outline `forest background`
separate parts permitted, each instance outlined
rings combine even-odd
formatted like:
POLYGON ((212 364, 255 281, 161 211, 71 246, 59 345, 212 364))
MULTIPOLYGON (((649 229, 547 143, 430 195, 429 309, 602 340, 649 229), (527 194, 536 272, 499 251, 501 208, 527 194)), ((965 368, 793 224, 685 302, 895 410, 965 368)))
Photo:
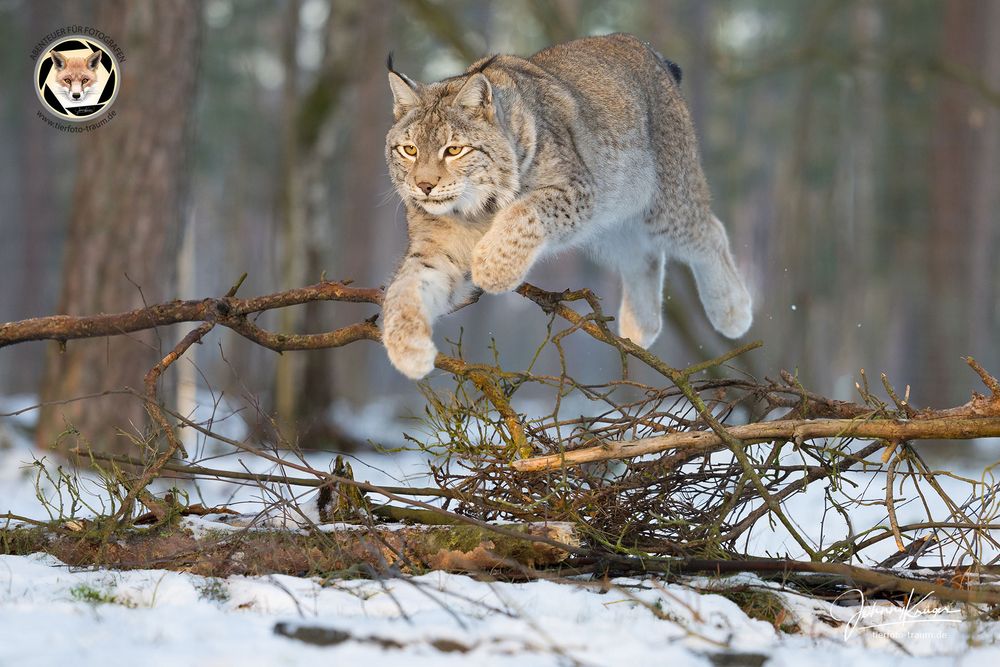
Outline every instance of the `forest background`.
MULTIPOLYGON (((406 242, 404 217, 384 164, 384 135, 392 120, 384 57, 391 49, 400 70, 423 82, 449 76, 488 52, 524 54, 579 36, 627 30, 642 37, 684 69, 683 92, 693 112, 717 215, 726 223, 738 262, 752 283, 756 320, 748 338, 764 339, 765 348, 735 365, 760 377, 787 367, 815 392, 843 399, 852 395, 859 368, 887 372, 897 387, 912 385, 911 403, 941 407, 963 403, 975 381, 959 358, 970 354, 995 373, 1000 367, 1000 273, 995 258, 1000 244, 1000 40, 989 38, 1000 25, 1000 0, 549 0, 293 0, 119 1, 0 0, 0 322, 56 313, 115 312, 177 297, 219 296, 247 271, 241 295, 261 294, 317 282, 322 275, 371 287, 387 283, 406 242), (63 25, 91 25, 111 34, 127 53, 116 118, 97 131, 79 135, 58 131, 38 117, 30 54, 37 40, 63 25)), ((340 350, 277 355, 226 331, 213 332, 175 386, 180 406, 193 399, 195 386, 254 396, 263 412, 277 414, 306 446, 341 446, 332 406, 354 410, 377 401, 398 413, 420 410, 418 389, 391 368, 381 347, 362 343, 340 350)), ((143 373, 184 334, 179 330, 70 343, 64 354, 50 341, 0 350, 0 395, 29 394, 51 401, 141 385, 143 373)), ((546 318, 520 296, 489 297, 439 323, 438 340, 461 338, 467 359, 492 360, 491 338, 505 367, 524 368, 545 332, 546 318)), ((677 367, 717 355, 729 346, 706 322, 686 268, 669 268, 667 325, 653 352, 677 367)), ((48 446, 72 423, 99 448, 124 450, 129 444, 114 429, 144 420, 141 402, 109 396, 43 410, 36 438, 48 446)), ((528 279, 546 289, 591 287, 611 305, 619 299, 616 279, 580 256, 567 253, 538 267, 528 279)), ((372 307, 314 303, 264 315, 259 323, 272 331, 325 331, 377 311, 372 307)), ((577 357, 578 379, 608 380, 620 371, 614 350, 591 350, 580 336, 566 348, 577 357)))

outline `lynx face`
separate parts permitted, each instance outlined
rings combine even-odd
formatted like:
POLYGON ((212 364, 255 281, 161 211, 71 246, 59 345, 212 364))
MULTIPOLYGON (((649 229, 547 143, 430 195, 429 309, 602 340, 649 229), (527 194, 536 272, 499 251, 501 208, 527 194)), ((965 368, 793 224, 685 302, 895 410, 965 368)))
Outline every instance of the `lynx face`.
POLYGON ((431 215, 460 214, 470 216, 494 212, 514 200, 518 190, 518 174, 514 149, 498 123, 489 82, 481 75, 473 77, 460 88, 453 82, 444 82, 422 86, 391 72, 390 83, 394 94, 396 122, 387 135, 386 156, 392 182, 405 202, 418 206, 431 215))

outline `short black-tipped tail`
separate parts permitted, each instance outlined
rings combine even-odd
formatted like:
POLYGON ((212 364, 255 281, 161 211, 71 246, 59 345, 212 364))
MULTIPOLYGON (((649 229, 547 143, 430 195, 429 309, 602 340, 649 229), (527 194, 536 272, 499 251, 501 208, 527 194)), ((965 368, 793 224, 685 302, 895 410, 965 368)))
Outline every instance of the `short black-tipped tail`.
POLYGON ((649 47, 659 61, 661 65, 666 69, 677 85, 680 85, 682 80, 682 70, 680 66, 672 61, 666 58, 661 54, 650 46, 649 47))
POLYGON ((678 85, 681 83, 682 77, 682 72, 681 67, 677 64, 667 59, 661 57, 661 61, 665 64, 668 70, 675 81, 678 85))

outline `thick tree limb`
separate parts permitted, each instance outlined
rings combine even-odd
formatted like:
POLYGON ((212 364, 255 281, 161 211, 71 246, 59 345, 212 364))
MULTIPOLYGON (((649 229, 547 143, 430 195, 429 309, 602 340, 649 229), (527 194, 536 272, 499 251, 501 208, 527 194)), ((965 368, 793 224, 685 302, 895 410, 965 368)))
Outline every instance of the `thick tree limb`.
MULTIPOLYGON (((338 301, 381 305, 384 294, 383 288, 351 288, 349 281, 323 281, 309 286, 252 298, 237 298, 231 293, 223 297, 197 300, 178 300, 121 313, 86 316, 56 315, 12 322, 0 325, 0 347, 36 340, 55 340, 64 345, 68 340, 125 334, 155 327, 188 322, 203 322, 198 340, 215 325, 224 326, 251 341, 279 353, 294 350, 314 350, 340 347, 361 340, 382 341, 375 317, 328 332, 313 334, 274 333, 258 327, 247 316, 257 313, 317 301, 338 301)), ((456 375, 468 377, 503 416, 515 452, 525 452, 526 437, 520 419, 501 390, 487 374, 457 358, 439 353, 435 361, 436 367, 456 375)), ((455 308, 459 309, 478 301, 478 295, 455 308)), ((155 375, 159 377, 166 366, 161 362, 155 375)), ((170 443, 170 451, 177 449, 170 443)))
POLYGON ((263 296, 243 299, 230 296, 197 300, 177 300, 121 313, 84 316, 58 315, 21 320, 0 325, 0 347, 34 340, 55 340, 63 342, 74 339, 119 335, 161 326, 187 322, 212 322, 226 326, 251 339, 244 331, 253 332, 254 328, 245 326, 249 314, 321 300, 381 304, 384 290, 377 288, 355 288, 344 282, 323 281, 313 285, 263 296))

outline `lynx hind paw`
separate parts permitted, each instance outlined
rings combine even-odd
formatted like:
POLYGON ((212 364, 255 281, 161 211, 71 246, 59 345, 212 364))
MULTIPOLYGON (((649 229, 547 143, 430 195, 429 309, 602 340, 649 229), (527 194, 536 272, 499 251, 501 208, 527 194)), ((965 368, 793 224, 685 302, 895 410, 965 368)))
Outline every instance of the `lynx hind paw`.
POLYGON ((648 348, 654 343, 660 332, 661 326, 660 322, 653 322, 641 323, 635 315, 628 309, 624 307, 619 311, 618 322, 619 336, 628 339, 643 348, 648 348))
POLYGON ((733 339, 742 337, 749 329, 753 321, 751 297, 745 288, 741 286, 738 290, 733 290, 726 297, 707 309, 707 313, 714 328, 726 337, 733 339))

